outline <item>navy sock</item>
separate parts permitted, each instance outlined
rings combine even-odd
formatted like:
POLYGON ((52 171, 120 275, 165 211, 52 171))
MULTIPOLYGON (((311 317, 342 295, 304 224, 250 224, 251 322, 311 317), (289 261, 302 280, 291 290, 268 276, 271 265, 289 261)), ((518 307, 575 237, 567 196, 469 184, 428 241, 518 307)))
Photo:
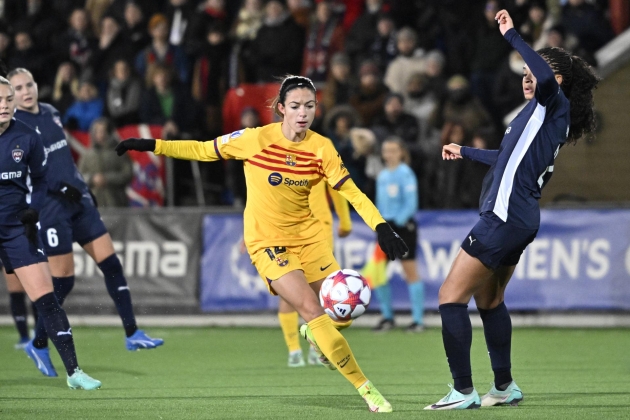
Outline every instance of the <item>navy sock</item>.
POLYGON ((455 303, 449 303, 438 306, 442 321, 442 332, 443 342, 448 362, 454 381, 454 388, 460 392, 473 387, 471 370, 470 353, 472 341, 472 328, 470 318, 467 311, 468 305, 455 303))
POLYGON ((38 313, 36 307, 36 306, 32 301, 31 303, 32 315, 34 320, 34 324, 37 324, 38 317, 38 313))
POLYGON ((488 310, 478 309, 484 326, 484 333, 494 375, 495 388, 499 389, 512 382, 511 369, 511 360, 510 358, 511 348, 512 326, 510 317, 504 302, 503 302, 495 308, 488 310))
MULTIPOLYGON (((75 280, 75 276, 70 276, 66 277, 53 277, 53 287, 55 296, 60 306, 64 303, 65 299, 73 288, 75 280)), ((39 349, 47 347, 48 333, 47 335, 45 324, 42 319, 36 322, 35 335, 33 342, 34 347, 39 349)))
POLYGON ((110 296, 112 299, 121 318, 126 335, 128 337, 134 334, 138 330, 135 318, 132 305, 130 292, 123 272, 123 268, 116 254, 113 254, 98 264, 104 275, 106 287, 110 296))
POLYGON ((78 366, 71 328, 68 321, 66 314, 59 304, 53 292, 51 292, 39 298, 36 302, 40 320, 44 323, 47 333, 58 352, 65 366, 68 375, 72 375, 78 366))
POLYGON ((25 300, 26 296, 25 292, 9 292, 10 300, 10 307, 12 316, 21 339, 28 339, 27 312, 25 300))

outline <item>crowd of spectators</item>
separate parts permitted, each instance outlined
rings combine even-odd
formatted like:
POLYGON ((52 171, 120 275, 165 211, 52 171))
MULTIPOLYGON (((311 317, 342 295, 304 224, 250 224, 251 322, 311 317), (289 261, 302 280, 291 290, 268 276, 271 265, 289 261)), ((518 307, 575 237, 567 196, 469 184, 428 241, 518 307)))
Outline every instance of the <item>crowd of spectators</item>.
MULTIPOLYGON (((445 163, 440 160, 440 146, 447 143, 496 148, 500 140, 505 116, 524 102, 520 85, 523 60, 503 39, 493 18, 498 10, 507 7, 520 34, 537 49, 547 46, 564 47, 595 65, 595 52, 615 36, 607 17, 607 0, 15 0, 0 2, 0 57, 10 68, 25 67, 32 72, 39 86, 40 98, 58 108, 66 128, 98 132, 94 153, 83 160, 83 168, 97 169, 90 163, 110 141, 112 128, 141 123, 162 125, 162 138, 211 139, 222 133, 222 105, 227 90, 245 83, 269 83, 288 73, 310 76, 321 92, 318 116, 313 129, 332 139, 356 182, 369 196, 373 194, 374 180, 380 169, 379 147, 384 139, 395 135, 405 142, 412 156, 411 166, 419 179, 421 208, 475 208, 485 167, 469 162, 445 163)), ((202 164, 204 182, 217 184, 207 204, 231 204, 244 199, 241 164, 202 164)), ((243 112, 243 125, 256 125, 259 116, 250 107, 243 112)), ((178 188, 178 204, 187 204, 187 188, 178 188)), ((116 179, 127 179, 127 163, 117 170, 116 179)), ((90 184, 98 189, 101 172, 90 175, 90 184)), ((103 190, 103 200, 116 202, 119 198, 103 190)), ((176 178, 186 178, 185 168, 176 165, 176 178)))

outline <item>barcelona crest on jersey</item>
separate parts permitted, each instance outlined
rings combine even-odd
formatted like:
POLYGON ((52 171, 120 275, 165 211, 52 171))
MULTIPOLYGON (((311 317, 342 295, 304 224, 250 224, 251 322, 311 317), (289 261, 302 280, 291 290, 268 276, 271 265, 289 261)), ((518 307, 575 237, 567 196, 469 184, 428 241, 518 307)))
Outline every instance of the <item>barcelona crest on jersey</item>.
POLYGON ((296 157, 293 155, 287 154, 286 157, 285 161, 286 165, 291 166, 296 166, 297 162, 296 161, 296 157))

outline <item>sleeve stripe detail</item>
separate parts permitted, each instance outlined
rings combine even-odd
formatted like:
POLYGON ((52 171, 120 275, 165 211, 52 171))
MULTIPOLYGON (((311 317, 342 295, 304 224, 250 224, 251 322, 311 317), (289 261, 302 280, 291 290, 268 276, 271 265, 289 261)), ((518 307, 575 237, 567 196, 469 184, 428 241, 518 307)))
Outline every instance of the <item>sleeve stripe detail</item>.
POLYGON ((246 161, 255 166, 265 169, 278 172, 289 173, 300 175, 308 175, 317 174, 322 175, 321 172, 315 170, 303 171, 296 171, 288 169, 269 166, 255 161, 251 158, 246 161))
POLYGON ((217 141, 218 139, 219 138, 215 138, 213 142, 214 142, 214 148, 216 153, 219 158, 219 159, 224 160, 224 159, 219 150, 217 141))
POLYGON ((341 179, 333 188, 333 189, 338 190, 349 178, 350 180, 350 175, 347 175, 341 179))
POLYGON ((284 152, 290 153, 298 155, 301 155, 309 157, 316 157, 318 156, 312 153, 300 151, 295 151, 283 148, 274 144, 270 144, 269 147, 280 150, 284 152))

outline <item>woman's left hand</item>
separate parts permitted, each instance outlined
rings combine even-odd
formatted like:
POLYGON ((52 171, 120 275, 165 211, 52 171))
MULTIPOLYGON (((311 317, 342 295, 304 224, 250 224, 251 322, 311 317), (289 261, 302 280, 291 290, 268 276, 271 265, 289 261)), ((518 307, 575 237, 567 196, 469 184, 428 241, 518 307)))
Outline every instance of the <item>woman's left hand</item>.
POLYGON ((495 20, 497 20, 499 24, 499 28, 502 35, 506 35, 505 34, 509 29, 514 28, 514 25, 512 19, 507 11, 508 10, 503 9, 498 12, 495 17, 495 20))

